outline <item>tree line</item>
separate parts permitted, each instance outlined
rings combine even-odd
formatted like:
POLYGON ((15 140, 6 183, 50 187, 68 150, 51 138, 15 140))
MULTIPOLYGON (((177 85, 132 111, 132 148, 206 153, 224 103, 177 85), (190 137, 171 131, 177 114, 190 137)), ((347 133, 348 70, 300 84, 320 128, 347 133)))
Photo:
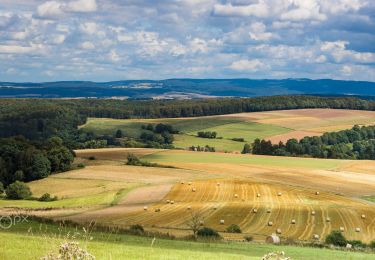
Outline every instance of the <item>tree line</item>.
POLYGON ((287 156, 312 157, 317 158, 346 159, 364 159, 375 160, 375 126, 361 126, 356 125, 351 129, 334 132, 329 132, 325 133, 321 136, 305 137, 300 140, 299 141, 293 138, 288 140, 285 144, 282 141, 277 144, 272 144, 271 141, 256 139, 251 146, 246 143, 242 152, 243 153, 250 153, 264 155, 287 156))

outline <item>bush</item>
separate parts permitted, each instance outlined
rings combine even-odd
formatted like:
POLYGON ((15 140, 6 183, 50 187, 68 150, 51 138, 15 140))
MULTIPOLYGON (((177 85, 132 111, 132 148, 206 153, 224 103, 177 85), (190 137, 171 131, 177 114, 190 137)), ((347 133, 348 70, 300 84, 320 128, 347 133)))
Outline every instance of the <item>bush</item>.
POLYGON ((245 236, 244 239, 248 242, 254 241, 253 240, 253 236, 245 236))
POLYGON ((55 197, 50 197, 52 196, 48 193, 46 193, 42 195, 38 200, 39 201, 47 202, 52 201, 56 201, 57 199, 56 195, 55 197))
POLYGON ((2 182, 0 182, 0 194, 1 196, 4 192, 4 187, 2 182))
POLYGON ((327 237, 326 236, 325 243, 330 244, 341 247, 346 246, 347 242, 346 238, 343 235, 340 231, 333 230, 327 237))
POLYGON ((226 232, 233 233, 242 233, 242 232, 239 226, 235 224, 231 224, 226 230, 228 231, 226 232))
POLYGON ((350 240, 346 242, 350 244, 355 248, 366 248, 366 244, 359 240, 350 240))
POLYGON ((144 229, 142 225, 136 224, 131 226, 130 225, 129 231, 133 234, 140 235, 144 233, 144 229))
POLYGON ((200 237, 211 237, 218 238, 220 237, 219 233, 215 230, 211 228, 205 227, 203 228, 199 230, 198 229, 197 235, 200 237))
POLYGON ((8 199, 13 199, 17 200, 22 199, 26 199, 30 197, 31 197, 32 194, 29 187, 24 183, 19 181, 16 181, 8 186, 6 190, 6 195, 8 199))
POLYGON ((77 163, 77 168, 81 168, 79 169, 85 168, 85 165, 83 163, 79 163, 78 165, 77 163))
POLYGON ((369 247, 372 249, 375 249, 375 240, 374 240, 369 243, 369 247))

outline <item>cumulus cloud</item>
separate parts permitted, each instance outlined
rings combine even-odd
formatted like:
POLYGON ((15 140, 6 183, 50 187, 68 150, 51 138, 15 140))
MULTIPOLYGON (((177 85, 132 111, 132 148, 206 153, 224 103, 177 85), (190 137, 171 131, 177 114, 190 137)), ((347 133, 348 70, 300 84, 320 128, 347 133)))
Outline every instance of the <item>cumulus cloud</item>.
POLYGON ((263 17, 267 17, 269 13, 268 7, 266 4, 260 3, 256 3, 258 4, 244 5, 220 4, 216 4, 213 9, 213 14, 219 16, 248 16, 263 17))
POLYGON ((252 39, 258 41, 265 41, 269 40, 274 37, 273 33, 267 32, 266 31, 266 27, 263 23, 259 22, 256 22, 251 25, 251 30, 249 34, 251 38, 252 39))
POLYGON ((2 5, 0 12, 0 78, 11 81, 17 71, 18 80, 39 80, 48 74, 42 72, 47 71, 51 79, 77 79, 110 80, 114 78, 145 77, 155 78, 186 77, 310 77, 314 78, 327 77, 362 80, 375 80, 375 2, 367 0, 187 0, 170 1, 124 0, 119 1, 111 0, 102 1, 88 0, 7 0, 2 5), (9 68, 15 69, 6 73, 9 68))
POLYGON ((37 16, 41 18, 54 19, 56 19, 62 17, 65 13, 74 12, 93 12, 97 10, 97 7, 96 0, 80 0, 67 2, 65 1, 58 1, 52 0, 54 1, 48 1, 43 3, 37 7, 37 16))
POLYGON ((230 67, 231 69, 239 71, 247 71, 251 72, 252 70, 253 72, 267 67, 265 64, 258 59, 250 60, 244 59, 242 60, 236 61, 231 64, 230 67))

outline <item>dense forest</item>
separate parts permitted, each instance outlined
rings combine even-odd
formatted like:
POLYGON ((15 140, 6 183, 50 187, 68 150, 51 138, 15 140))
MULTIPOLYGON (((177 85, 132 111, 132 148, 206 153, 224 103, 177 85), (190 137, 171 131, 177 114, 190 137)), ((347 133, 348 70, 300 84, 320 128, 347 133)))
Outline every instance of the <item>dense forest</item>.
POLYGON ((366 159, 375 160, 375 126, 354 126, 352 129, 335 132, 331 132, 325 133, 321 136, 305 137, 299 141, 295 139, 290 139, 285 143, 273 144, 269 141, 256 139, 250 148, 248 144, 244 146, 243 153, 249 153, 265 155, 288 156, 295 156, 321 158, 344 159, 366 159))
MULTIPOLYGON (((287 109, 320 108, 375 110, 375 102, 356 98, 344 98, 305 96, 275 96, 256 98, 232 98, 197 100, 187 100, 183 102, 177 100, 161 101, 133 101, 94 99, 68 100, 58 99, 0 99, 0 181, 7 185, 15 181, 29 181, 45 177, 52 173, 67 170, 74 159, 72 149, 83 148, 95 148, 111 146, 172 148, 174 130, 169 125, 143 126, 150 131, 142 136, 137 140, 123 140, 121 132, 113 133, 113 136, 96 136, 91 133, 87 133, 79 129, 79 125, 84 124, 88 117, 127 118, 193 117, 246 112, 265 111, 287 109)), ((375 159, 374 151, 373 128, 357 128, 338 134, 337 138, 332 134, 327 134, 319 138, 305 138, 300 141, 290 140, 286 145, 281 144, 277 147, 264 141, 257 140, 252 149, 249 147, 245 150, 260 154, 307 156, 327 158, 340 158, 375 159)))

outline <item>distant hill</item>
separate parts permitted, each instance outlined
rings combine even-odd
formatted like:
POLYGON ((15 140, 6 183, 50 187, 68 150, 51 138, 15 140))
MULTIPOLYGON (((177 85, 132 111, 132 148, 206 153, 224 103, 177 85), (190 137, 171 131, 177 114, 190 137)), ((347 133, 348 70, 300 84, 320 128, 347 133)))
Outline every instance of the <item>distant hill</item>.
POLYGON ((0 82, 0 97, 57 98, 112 98, 149 99, 153 98, 160 99, 186 99, 206 97, 248 97, 277 95, 300 94, 325 95, 344 95, 367 96, 375 96, 375 82, 353 81, 346 81, 326 79, 317 80, 303 79, 264 80, 244 79, 168 79, 166 80, 129 80, 108 82, 72 81, 49 82, 39 83, 24 83, 0 82))

